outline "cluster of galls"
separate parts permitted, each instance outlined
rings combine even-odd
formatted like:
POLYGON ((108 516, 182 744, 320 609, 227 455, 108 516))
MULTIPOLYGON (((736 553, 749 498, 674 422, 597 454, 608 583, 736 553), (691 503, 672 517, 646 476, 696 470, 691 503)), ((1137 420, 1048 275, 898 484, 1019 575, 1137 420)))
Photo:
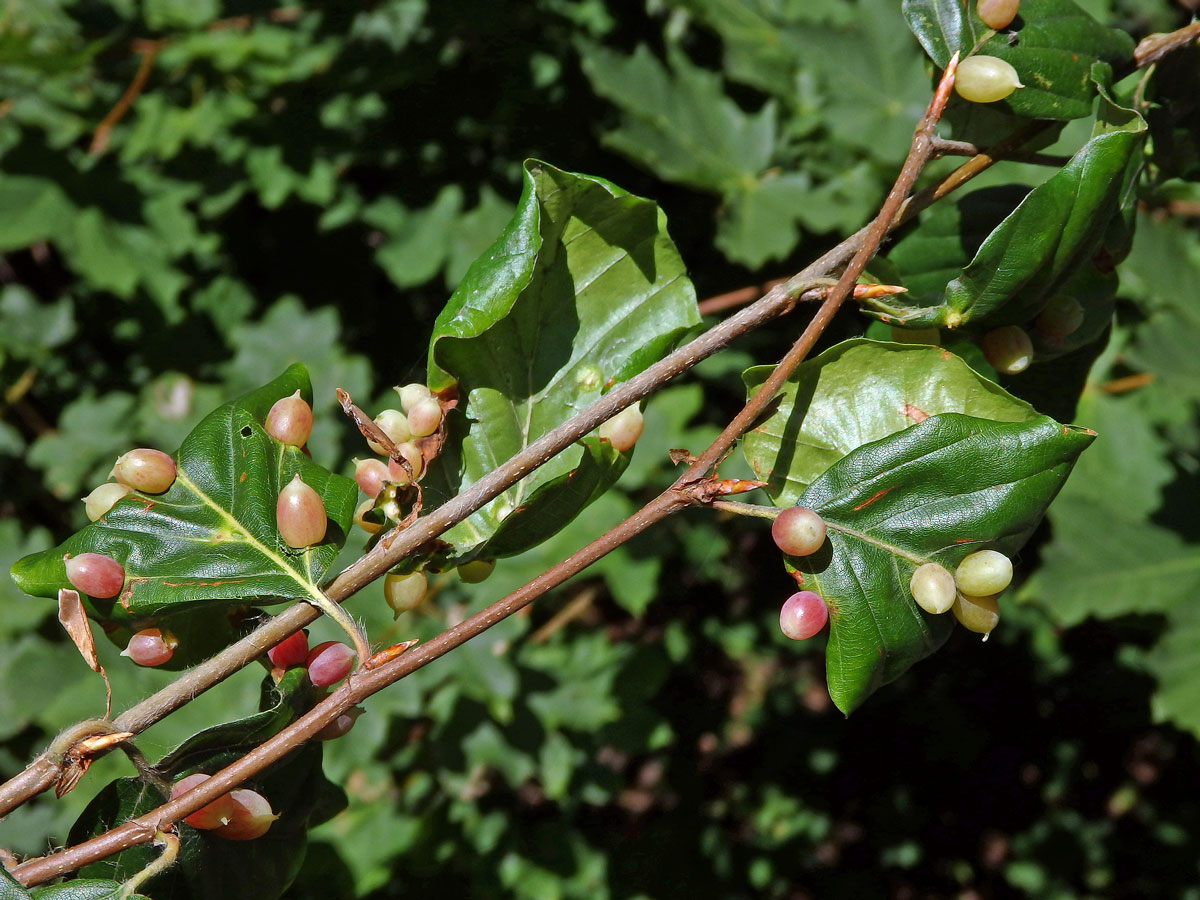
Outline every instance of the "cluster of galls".
MULTIPOLYGON (((1014 324, 994 328, 983 335, 980 345, 986 360, 999 374, 1014 375, 1026 370, 1034 359, 1035 344, 1049 350, 1060 347, 1066 338, 1078 330, 1084 322, 1085 310, 1075 298, 1065 295, 1052 297, 1033 322, 1031 331, 1014 324)), ((979 103, 989 103, 1005 99, 1022 86, 1015 68, 1005 60, 989 56, 969 56, 959 63, 955 84, 955 91, 966 100, 979 103)), ((998 31, 1010 26, 1018 14, 1019 0, 978 0, 976 14, 988 28, 998 31)), ((939 344, 940 338, 936 329, 914 330, 893 329, 894 340, 939 344)))
POLYGON ((1077 300, 1067 295, 1055 295, 1033 321, 1032 335, 1021 326, 1009 325, 998 327, 986 333, 981 340, 981 348, 989 364, 1001 374, 1015 375, 1028 368, 1034 357, 1034 341, 1046 349, 1061 346, 1065 339, 1076 332, 1084 324, 1085 310, 1077 300))
MULTIPOLYGON (((128 452, 117 459, 110 475, 117 480, 99 485, 84 500, 86 513, 90 521, 98 521, 119 501, 134 491, 146 494, 160 494, 169 489, 175 480, 177 472, 175 460, 164 452, 149 448, 139 448, 128 452)), ((65 559, 66 576, 72 586, 82 593, 98 599, 109 599, 119 595, 125 585, 125 572, 123 566, 111 556, 97 553, 82 553, 65 559)), ((141 665, 159 666, 170 659, 178 643, 173 634, 155 628, 142 630, 133 636, 123 654, 141 665)))
POLYGON ((997 595, 1010 585, 1013 575, 1013 567, 1010 559, 1002 553, 992 550, 980 550, 970 554, 961 561, 953 574, 937 563, 929 562, 917 567, 910 580, 910 590, 919 607, 933 614, 941 614, 951 610, 959 622, 969 630, 984 635, 985 640, 999 621, 997 595))
MULTIPOLYGON (((1012 560, 995 550, 980 550, 970 554, 961 561, 953 574, 937 563, 927 562, 916 568, 910 580, 910 590, 917 604, 932 615, 951 611, 963 627, 987 637, 999 621, 997 595, 1010 585, 1013 575, 1012 560)), ((790 556, 811 556, 824 545, 827 530, 825 521, 813 510, 797 506, 781 512, 772 523, 772 539, 782 552, 790 556)), ((823 598, 811 591, 800 591, 789 597, 781 607, 780 628, 786 636, 794 640, 803 640, 820 633, 829 619, 828 608, 823 598)))
MULTIPOLYGON (((174 482, 177 474, 176 462, 171 456, 157 449, 139 448, 119 456, 111 474, 117 480, 97 486, 84 500, 89 521, 98 521, 119 501, 132 492, 155 495, 165 493, 174 482)), ((279 493, 276 506, 277 526, 282 540, 292 549, 303 549, 319 543, 326 535, 327 515, 320 495, 297 474, 279 493)), ((106 554, 82 553, 65 560, 67 579, 80 592, 101 600, 116 597, 125 585, 125 572, 121 563, 106 554)), ((263 428, 270 436, 286 445, 302 448, 310 437, 313 421, 312 408, 297 392, 279 400, 269 409, 263 428)), ((180 641, 168 630, 152 627, 135 632, 122 654, 142 666, 160 666, 171 659, 180 641)))
MULTIPOLYGON (((303 481, 298 472, 278 494, 276 506, 276 522, 282 540, 292 549, 306 549, 319 543, 324 539, 327 529, 327 514, 319 493, 303 481)), ((286 445, 303 449, 311 433, 313 422, 313 410, 297 391, 292 395, 278 400, 271 408, 263 425, 267 434, 286 445)))
POLYGON ((425 472, 426 460, 419 441, 437 433, 445 417, 442 405, 425 384, 412 383, 393 387, 400 400, 400 409, 387 408, 374 417, 374 423, 390 441, 403 462, 394 458, 388 447, 374 440, 367 440, 371 451, 388 457, 387 461, 376 459, 356 459, 354 479, 368 498, 357 507, 354 520, 364 531, 373 534, 381 530, 383 524, 366 517, 373 510, 379 507, 388 521, 397 521, 401 518, 400 507, 396 499, 396 489, 420 480, 425 472))

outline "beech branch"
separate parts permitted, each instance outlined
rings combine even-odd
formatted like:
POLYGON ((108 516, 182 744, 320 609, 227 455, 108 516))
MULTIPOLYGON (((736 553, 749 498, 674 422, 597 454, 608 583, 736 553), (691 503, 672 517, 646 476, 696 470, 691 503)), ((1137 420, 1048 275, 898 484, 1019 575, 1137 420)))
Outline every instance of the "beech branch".
MULTIPOLYGON (((928 109, 916 131, 909 154, 876 219, 871 223, 848 265, 796 342, 760 389, 716 439, 667 490, 629 518, 526 585, 418 648, 372 669, 358 670, 344 685, 294 723, 199 786, 140 817, 74 847, 18 866, 12 874, 25 885, 34 885, 149 840, 169 824, 193 812, 290 753, 349 708, 495 625, 657 522, 705 497, 705 482, 711 482, 710 471, 759 414, 815 344, 889 230, 920 171, 934 153, 933 130, 948 100, 957 63, 957 53, 950 63, 928 109)), ((839 265, 827 255, 782 285, 782 299, 791 302, 824 281, 824 274, 839 265)), ((347 575, 358 563, 341 574, 329 589, 333 597, 340 581, 348 591, 358 582, 347 575)), ((395 544, 381 553, 369 552, 383 560, 398 552, 395 544)))
MULTIPOLYGON (((999 150, 973 157, 936 185, 910 196, 908 192, 933 151, 932 129, 949 93, 949 78, 944 78, 917 132, 902 171, 875 220, 791 278, 773 285, 765 295, 633 378, 613 388, 606 396, 524 449, 488 475, 405 530, 395 531, 332 580, 324 590, 339 604, 472 513, 621 410, 643 398, 741 336, 792 310, 800 299, 825 300, 777 372, 702 456, 662 495, 625 522, 513 594, 444 633, 416 651, 403 654, 408 666, 433 660, 515 612, 662 518, 696 502, 696 493, 705 476, 775 393, 764 393, 774 381, 782 382, 805 356, 834 315, 886 233, 991 166, 1008 147, 1018 147, 1044 126, 1029 127, 1012 136, 999 150), (827 288, 828 275, 850 263, 835 287, 827 288)), ((296 604, 112 720, 114 731, 136 735, 265 654, 269 649, 321 616, 309 604, 296 604)), ((0 787, 0 816, 56 783, 64 767, 62 758, 46 752, 33 761, 24 771, 0 787)))

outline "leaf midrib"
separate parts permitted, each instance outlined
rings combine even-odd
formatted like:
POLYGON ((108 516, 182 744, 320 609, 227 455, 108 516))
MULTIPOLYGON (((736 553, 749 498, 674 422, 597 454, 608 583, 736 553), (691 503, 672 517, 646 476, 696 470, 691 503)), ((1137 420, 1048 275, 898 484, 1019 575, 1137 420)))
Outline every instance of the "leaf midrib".
POLYGON ((183 471, 177 471, 176 480, 189 490, 211 509, 236 532, 243 537, 246 543, 275 565, 284 574, 303 588, 306 595, 320 601, 324 599, 316 585, 303 577, 289 564, 287 560, 258 540, 245 526, 196 485, 183 471))

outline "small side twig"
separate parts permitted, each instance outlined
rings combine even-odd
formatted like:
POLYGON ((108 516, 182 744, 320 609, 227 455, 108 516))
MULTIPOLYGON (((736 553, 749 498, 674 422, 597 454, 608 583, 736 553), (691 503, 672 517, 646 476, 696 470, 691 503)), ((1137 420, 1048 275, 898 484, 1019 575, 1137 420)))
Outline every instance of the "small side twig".
POLYGON ((738 289, 708 298, 698 302, 698 309, 701 316, 707 316, 727 309, 745 305, 759 299, 772 288, 782 283, 787 279, 781 278, 771 280, 757 286, 750 286, 738 289))
MULTIPOLYGON (((733 315, 629 381, 615 387, 605 397, 533 443, 464 492, 426 516, 385 547, 382 542, 337 576, 327 587, 329 597, 342 602, 428 542, 487 503, 541 464, 624 408, 652 392, 739 337, 791 309, 797 301, 793 286, 837 270, 865 245, 872 224, 851 235, 792 279, 776 285, 760 300, 733 315)), ((113 726, 136 735, 266 653, 273 646, 315 620, 320 614, 307 604, 296 604, 263 624, 258 629, 118 716, 113 726)), ((0 816, 7 813, 55 783, 60 771, 60 761, 44 753, 16 776, 0 786, 0 816)), ((911 197, 890 220, 892 229, 993 165, 1001 154, 997 152, 974 157, 934 186, 911 197)), ((469 630, 445 632, 449 643, 443 644, 440 637, 421 648, 420 657, 445 646, 445 652, 474 635, 469 630)), ((504 600, 481 613, 482 631, 504 617, 504 600)), ((1004 146, 1016 147, 1045 127, 1039 124, 1015 134, 1004 146)), ((529 583, 528 590, 548 590, 560 583, 550 578, 529 583)), ((563 563, 582 561, 580 569, 601 557, 580 553, 563 563)))
POLYGON ((538 644, 548 641, 552 636, 591 609, 598 592, 596 586, 587 586, 575 596, 561 609, 528 637, 529 643, 538 644))
MULTIPOLYGON (((969 142, 942 138, 935 136, 933 142, 935 155, 940 156, 952 155, 973 157, 985 151, 977 145, 969 142)), ((1014 151, 1003 157, 1007 161, 1041 165, 1060 168, 1069 161, 1070 156, 1032 152, 1014 151)))
MULTIPOLYGON (((856 278, 876 251, 925 162, 932 156, 930 137, 950 94, 958 55, 953 58, 914 137, 908 158, 865 238, 839 280, 779 366, 721 434, 667 490, 628 519, 520 589, 412 651, 375 668, 357 671, 344 685, 295 722, 199 786, 151 812, 79 845, 18 866, 13 873, 25 886, 37 884, 145 841, 165 825, 199 808, 286 755, 350 707, 493 626, 657 522, 691 503, 687 489, 703 479, 773 396, 781 383, 804 357, 848 294, 856 278)), ((784 289, 792 302, 822 278, 807 270, 788 280, 784 289)), ((444 506, 426 518, 436 517, 444 506)))
POLYGON ((96 128, 88 152, 94 157, 103 154, 107 148, 114 128, 128 111, 132 104, 145 88, 157 57, 165 45, 165 41, 138 40, 133 43, 133 50, 141 54, 141 61, 131 82, 116 103, 96 128))

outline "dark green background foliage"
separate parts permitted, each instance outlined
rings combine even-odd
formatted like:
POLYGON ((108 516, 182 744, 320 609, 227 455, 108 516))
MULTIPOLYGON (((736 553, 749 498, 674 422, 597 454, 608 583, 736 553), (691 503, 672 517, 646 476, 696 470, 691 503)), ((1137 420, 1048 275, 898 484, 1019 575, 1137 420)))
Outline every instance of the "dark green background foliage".
MULTIPOLYGON (((334 385, 376 410, 394 383, 424 378, 426 341, 446 297, 516 208, 526 156, 602 177, 660 204, 701 297, 791 272, 867 219, 892 178, 929 91, 927 63, 895 0, 660 0, 642 5, 575 0, 273 4, 211 0, 17 0, 0 23, 0 540, 3 563, 56 544, 85 523, 80 498, 131 445, 174 447, 208 410, 303 361, 312 373, 318 422, 311 444, 316 462, 348 475, 357 440, 335 411, 334 385), (92 133, 134 79, 149 42, 158 42, 146 83, 101 150, 92 133)), ((1039 408, 1100 432, 1018 564, 1019 585, 1003 599, 1004 622, 986 645, 963 633, 844 720, 826 694, 822 646, 786 642, 775 621, 790 584, 760 522, 690 512, 656 528, 533 608, 371 700, 350 737, 324 747, 324 773, 348 793, 349 808, 316 829, 290 897, 483 896, 590 898, 897 896, 1200 897, 1200 604, 1200 433, 1195 424, 1200 391, 1200 240, 1184 212, 1195 209, 1196 142, 1194 53, 1163 65, 1158 106, 1150 116, 1156 182, 1121 274, 1112 343, 1094 364, 1079 410, 1039 408)), ((647 431, 620 482, 567 529, 471 589, 445 577, 425 607, 394 624, 375 588, 352 601, 376 642, 429 636, 534 576, 612 524, 669 481, 668 448, 702 449, 741 402, 741 370, 779 358, 793 330, 776 326, 743 341, 649 405, 647 431)), ((102 711, 103 688, 61 636, 50 606, 0 579, 0 775, 15 773, 59 727, 102 711)), ((81 808, 129 765, 106 757, 64 801, 42 798, 0 822, 0 845, 31 854, 63 841, 81 808)), ((155 758, 199 730, 258 709, 260 670, 247 671, 143 735, 138 744, 155 758)), ((1089 13, 1136 36, 1186 23, 1187 12, 1165 0, 1087 0, 1089 13)), ((121 709, 171 677, 133 667, 102 645, 121 709)), ((979 184, 1041 183, 1051 171, 1009 164, 979 184)), ((1080 383, 1091 356, 1066 355, 1052 377, 1080 383)), ((1035 370, 1005 383, 1025 399, 1046 395, 1035 370)), ((862 317, 845 311, 825 344, 862 332, 862 317)), ((1074 151, 1089 135, 1069 124, 1055 153, 1074 151)))

